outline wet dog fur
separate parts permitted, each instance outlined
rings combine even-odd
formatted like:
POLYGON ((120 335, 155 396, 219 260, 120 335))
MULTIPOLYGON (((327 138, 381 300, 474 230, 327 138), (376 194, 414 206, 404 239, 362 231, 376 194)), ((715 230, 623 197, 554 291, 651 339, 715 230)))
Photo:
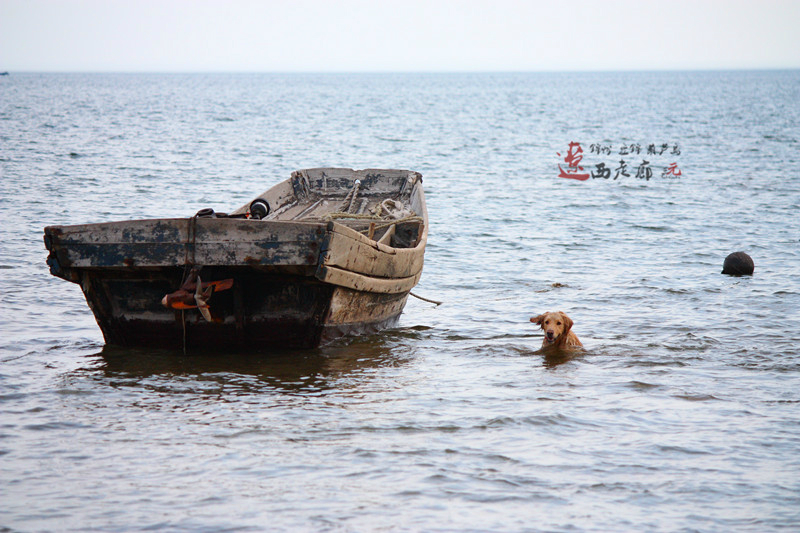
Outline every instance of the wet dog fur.
POLYGON ((582 347, 582 344, 578 338, 572 330, 573 322, 565 313, 560 311, 556 312, 549 312, 530 318, 531 322, 539 325, 544 332, 544 336, 542 348, 565 349, 569 349, 582 347))

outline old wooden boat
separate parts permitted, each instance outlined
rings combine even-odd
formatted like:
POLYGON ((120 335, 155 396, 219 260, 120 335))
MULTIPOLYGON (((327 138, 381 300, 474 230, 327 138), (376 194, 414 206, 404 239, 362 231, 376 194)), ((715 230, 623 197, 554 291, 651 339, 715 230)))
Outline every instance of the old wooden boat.
POLYGON ((406 170, 321 168, 300 170, 229 215, 205 209, 188 218, 134 220, 93 224, 45 227, 44 241, 49 253, 47 261, 53 275, 79 284, 108 344, 180 348, 270 350, 291 347, 314 347, 346 334, 372 332, 395 324, 421 275, 428 228, 427 212, 420 173, 406 170))

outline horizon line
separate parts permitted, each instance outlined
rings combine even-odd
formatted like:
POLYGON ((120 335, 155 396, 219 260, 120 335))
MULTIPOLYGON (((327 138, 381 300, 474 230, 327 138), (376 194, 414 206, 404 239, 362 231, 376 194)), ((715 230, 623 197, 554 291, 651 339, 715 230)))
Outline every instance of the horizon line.
POLYGON ((39 70, 32 69, 18 70, 0 70, 1 74, 141 74, 241 74, 245 75, 262 74, 303 74, 307 75, 336 74, 341 75, 364 74, 564 74, 639 73, 744 72, 775 72, 800 70, 800 66, 794 67, 748 67, 654 68, 642 69, 632 68, 610 69, 576 69, 572 70, 526 69, 515 69, 493 70, 489 69, 473 70, 429 70, 425 69, 415 70, 293 70, 235 70, 211 69, 207 70, 177 69, 173 70, 155 69, 109 70, 101 69, 97 70, 81 69, 71 70, 63 69, 51 70, 47 69, 39 70))

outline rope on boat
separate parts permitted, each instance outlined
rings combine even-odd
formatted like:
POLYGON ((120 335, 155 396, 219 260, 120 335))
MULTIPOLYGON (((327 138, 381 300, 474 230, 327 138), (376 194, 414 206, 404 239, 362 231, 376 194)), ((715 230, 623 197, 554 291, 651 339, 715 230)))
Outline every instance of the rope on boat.
MULTIPOLYGON (((329 213, 322 218, 325 220, 330 220, 347 219, 369 221, 380 221, 385 223, 378 225, 376 225, 373 230, 378 230, 396 224, 407 222, 423 222, 422 216, 414 215, 398 219, 387 219, 376 215, 358 214, 351 214, 339 212, 336 213, 329 213)), ((368 234, 369 229, 366 229, 359 232, 363 234, 368 234)))
MULTIPOLYGON (((383 224, 377 225, 372 228, 373 231, 404 222, 423 222, 422 218, 406 207, 401 203, 390 199, 386 199, 379 203, 372 209, 370 214, 353 213, 352 208, 355 203, 355 195, 357 194, 359 185, 357 182, 353 188, 344 199, 343 203, 347 206, 349 198, 349 207, 346 211, 343 209, 337 212, 329 213, 322 217, 323 220, 335 220, 342 219, 359 220, 373 222, 383 222, 383 224)), ((366 235, 371 230, 367 229, 360 232, 366 235)), ((363 205, 359 212, 365 208, 363 205)))
POLYGON ((375 215, 365 214, 352 214, 344 212, 332 212, 325 214, 322 218, 326 220, 341 219, 353 219, 357 220, 361 219, 366 220, 385 220, 380 217, 375 215))
MULTIPOLYGON (((193 215, 188 221, 187 232, 187 239, 185 245, 185 252, 184 263, 185 267, 195 264, 196 254, 196 245, 197 223, 197 215, 193 215), (190 249, 191 251, 191 259, 190 256, 190 249)), ((184 276, 187 275, 185 271, 184 276)))
MULTIPOLYGON (((189 219, 187 229, 187 239, 185 245, 184 270, 182 276, 181 287, 187 279, 192 267, 196 266, 196 247, 197 221, 198 215, 196 214, 189 219)), ((186 355, 187 351, 187 333, 185 312, 181 309, 182 338, 183 344, 183 354, 186 355)))
POLYGON ((352 213, 355 205, 356 200, 359 190, 361 183, 361 181, 357 179, 354 183, 351 200, 347 210, 348 213, 352 213))
POLYGON ((354 207, 358 192, 361 184, 360 180, 356 179, 351 190, 346 195, 342 202, 342 206, 339 211, 341 213, 352 213, 353 207, 354 207))

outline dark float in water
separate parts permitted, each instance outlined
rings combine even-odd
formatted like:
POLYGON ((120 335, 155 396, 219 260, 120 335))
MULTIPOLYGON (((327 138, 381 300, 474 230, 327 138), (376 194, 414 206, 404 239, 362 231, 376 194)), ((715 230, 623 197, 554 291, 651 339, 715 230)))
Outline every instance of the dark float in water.
POLYGON ((722 273, 733 276, 740 276, 753 275, 754 271, 754 263, 751 257, 747 253, 739 251, 729 254, 724 261, 722 273))
POLYGON ((95 224, 46 227, 44 237, 51 274, 80 285, 108 344, 182 348, 267 350, 288 347, 313 347, 345 334, 371 332, 394 324, 403 310, 408 294, 420 278, 427 235, 427 212, 420 173, 405 170, 361 170, 326 168, 301 170, 229 215, 206 209, 191 218, 136 220, 95 224))

